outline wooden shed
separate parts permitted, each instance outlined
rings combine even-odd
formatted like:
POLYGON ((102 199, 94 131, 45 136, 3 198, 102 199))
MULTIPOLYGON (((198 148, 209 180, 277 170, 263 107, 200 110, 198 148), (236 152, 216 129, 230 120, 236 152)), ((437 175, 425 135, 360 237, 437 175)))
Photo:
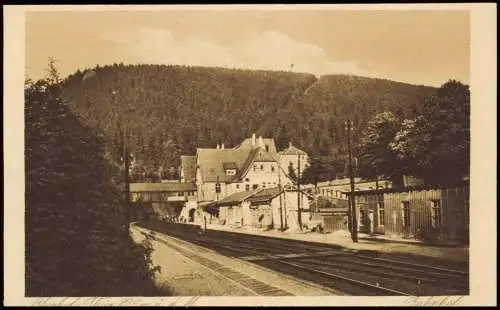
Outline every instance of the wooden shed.
POLYGON ((388 189, 373 191, 361 191, 355 193, 359 232, 373 232, 408 239, 436 242, 468 243, 469 233, 469 183, 463 183, 454 187, 446 188, 423 186, 417 186, 400 189, 388 189))

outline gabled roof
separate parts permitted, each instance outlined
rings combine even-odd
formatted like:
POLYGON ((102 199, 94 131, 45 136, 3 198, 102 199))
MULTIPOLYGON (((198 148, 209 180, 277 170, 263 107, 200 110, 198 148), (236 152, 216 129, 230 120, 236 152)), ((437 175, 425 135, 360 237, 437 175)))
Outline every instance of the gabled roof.
POLYGON ((195 180, 196 176, 196 156, 188 156, 182 155, 181 158, 181 167, 184 177, 184 181, 187 182, 192 182, 195 180))
POLYGON ((307 155, 307 153, 299 149, 294 146, 290 145, 288 148, 278 153, 281 155, 307 155))
POLYGON ((239 180, 256 158, 260 161, 274 161, 277 156, 275 144, 273 139, 258 139, 254 145, 251 139, 246 139, 238 146, 231 149, 219 149, 197 148, 197 164, 201 171, 201 176, 204 182, 233 182, 239 180), (229 163, 236 166, 237 171, 236 175, 226 175, 224 166, 229 163), (261 141, 263 146, 259 146, 259 141, 261 141), (268 151, 266 151, 266 144, 268 147, 268 151))
POLYGON ((264 150, 266 149, 261 148, 257 148, 257 149, 252 150, 243 165, 238 174, 238 178, 241 179, 248 171, 254 162, 276 162, 277 160, 276 158, 275 160, 276 153, 271 153, 271 151, 268 152, 264 150))
POLYGON ((201 172, 201 176, 204 182, 230 182, 236 177, 226 175, 223 167, 223 163, 232 162, 238 167, 241 167, 246 159, 249 151, 243 153, 241 150, 231 149, 213 149, 199 148, 197 151, 197 163, 201 172))
POLYGON ((131 192, 176 192, 197 191, 196 186, 192 183, 130 183, 129 186, 131 192))
POLYGON ((238 169, 238 168, 235 162, 225 162, 221 165, 223 165, 223 169, 225 170, 232 169, 238 169))
MULTIPOLYGON (((243 149, 250 150, 255 148, 259 146, 259 138, 256 138, 256 144, 252 146, 252 138, 246 138, 240 145, 234 148, 235 149, 243 149)), ((274 139, 270 138, 263 138, 262 141, 264 150, 266 145, 268 146, 270 152, 277 154, 277 150, 275 144, 274 139)))

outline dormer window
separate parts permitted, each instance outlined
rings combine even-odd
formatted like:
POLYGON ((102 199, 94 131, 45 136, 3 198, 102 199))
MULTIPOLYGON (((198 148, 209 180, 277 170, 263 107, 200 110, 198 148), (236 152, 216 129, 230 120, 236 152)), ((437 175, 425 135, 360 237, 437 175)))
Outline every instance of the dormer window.
POLYGON ((223 163, 223 168, 227 176, 232 176, 236 175, 237 171, 237 167, 235 163, 233 162, 227 162, 223 163))
POLYGON ((267 145, 265 145, 265 148, 266 152, 269 152, 269 146, 267 145))

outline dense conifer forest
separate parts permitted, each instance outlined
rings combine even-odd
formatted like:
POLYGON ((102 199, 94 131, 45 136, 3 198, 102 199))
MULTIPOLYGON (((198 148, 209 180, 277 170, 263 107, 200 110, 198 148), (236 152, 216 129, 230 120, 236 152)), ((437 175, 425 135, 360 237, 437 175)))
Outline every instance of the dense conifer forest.
POLYGON ((411 118, 421 111, 424 99, 435 92, 436 88, 412 85, 386 80, 344 75, 336 75, 317 77, 311 74, 271 71, 257 71, 234 69, 161 65, 132 65, 114 64, 76 72, 64 80, 63 93, 71 108, 92 127, 104 135, 108 152, 116 161, 120 161, 123 148, 122 135, 127 138, 138 167, 151 175, 161 174, 164 178, 175 176, 170 167, 178 167, 180 154, 194 154, 197 147, 214 147, 219 143, 224 143, 226 147, 233 147, 253 133, 274 138, 279 149, 286 147, 290 141, 296 146, 306 151, 323 166, 319 179, 329 179, 346 173, 347 142, 344 121, 351 118, 354 122, 354 142, 358 141, 368 121, 378 113, 388 111, 393 113, 400 119, 411 118))

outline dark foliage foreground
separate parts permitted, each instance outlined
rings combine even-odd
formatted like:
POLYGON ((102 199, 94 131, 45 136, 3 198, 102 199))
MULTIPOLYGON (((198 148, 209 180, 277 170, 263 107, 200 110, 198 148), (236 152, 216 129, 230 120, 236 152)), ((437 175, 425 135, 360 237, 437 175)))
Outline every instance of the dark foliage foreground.
POLYGON ((26 222, 26 295, 32 297, 70 296, 74 297, 93 296, 148 296, 169 294, 155 287, 153 279, 155 271, 150 261, 151 247, 149 243, 135 244, 124 227, 123 200, 117 180, 113 180, 112 176, 117 174, 104 155, 102 140, 93 130, 86 126, 68 109, 60 98, 58 82, 49 79, 26 83, 25 89, 25 104, 26 222))

